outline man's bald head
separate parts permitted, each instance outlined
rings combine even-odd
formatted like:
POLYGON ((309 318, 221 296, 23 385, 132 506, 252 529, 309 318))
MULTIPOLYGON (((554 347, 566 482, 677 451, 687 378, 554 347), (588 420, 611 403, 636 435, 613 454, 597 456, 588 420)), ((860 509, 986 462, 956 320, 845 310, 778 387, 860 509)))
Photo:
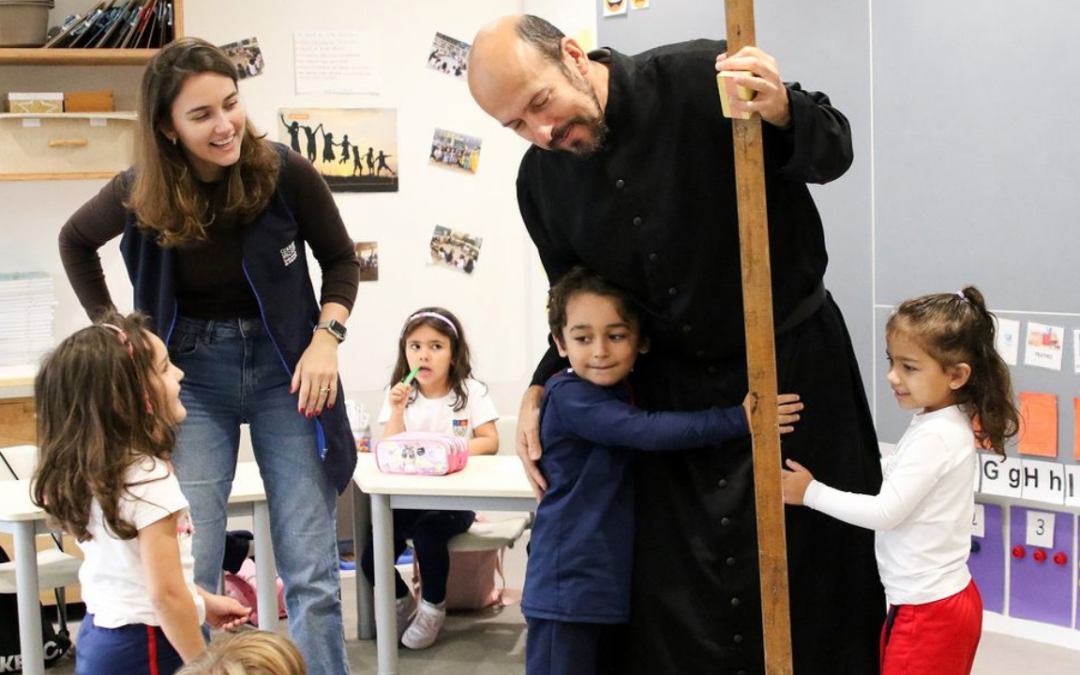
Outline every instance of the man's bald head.
POLYGON ((544 149, 565 151, 586 156, 599 148, 607 131, 603 121, 603 108, 606 103, 606 69, 593 68, 588 56, 575 42, 546 20, 532 15, 512 15, 502 17, 486 25, 477 33, 470 50, 468 77, 470 92, 480 107, 504 126, 544 149))

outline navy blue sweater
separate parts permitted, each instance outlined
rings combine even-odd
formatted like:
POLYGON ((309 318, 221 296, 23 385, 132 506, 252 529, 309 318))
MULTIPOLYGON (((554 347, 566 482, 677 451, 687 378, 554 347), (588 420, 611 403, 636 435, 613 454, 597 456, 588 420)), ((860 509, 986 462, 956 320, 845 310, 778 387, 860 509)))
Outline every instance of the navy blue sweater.
POLYGON ((711 447, 749 433, 744 408, 711 409, 698 412, 647 412, 632 406, 630 386, 625 383, 603 388, 566 371, 551 378, 546 385, 541 411, 542 470, 549 486, 539 505, 532 533, 522 610, 529 617, 561 621, 591 623, 620 623, 628 621, 634 528, 634 502, 631 449, 656 451, 711 447))

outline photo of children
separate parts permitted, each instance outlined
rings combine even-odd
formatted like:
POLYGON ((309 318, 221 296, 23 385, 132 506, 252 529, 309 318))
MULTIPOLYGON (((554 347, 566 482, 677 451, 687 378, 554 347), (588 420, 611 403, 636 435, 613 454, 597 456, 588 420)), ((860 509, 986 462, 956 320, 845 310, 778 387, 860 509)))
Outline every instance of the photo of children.
POLYGON ((456 78, 462 78, 466 75, 468 58, 470 48, 469 44, 437 32, 432 43, 427 61, 427 67, 456 78))
POLYGON ((469 274, 473 272, 478 261, 482 239, 465 233, 436 225, 430 244, 430 252, 432 263, 469 274))
POLYGON ((354 246, 360 265, 360 282, 378 281, 378 242, 356 242, 354 246))
POLYGON ((262 74, 265 64, 257 38, 254 37, 220 46, 236 67, 238 79, 244 79, 262 74))
POLYGON ((481 139, 454 132, 436 128, 432 142, 429 160, 433 164, 475 174, 478 169, 481 147, 481 139))
POLYGON ((279 110, 278 139, 306 158, 315 166, 334 192, 398 192, 396 109, 367 108, 363 109, 287 108, 279 110))

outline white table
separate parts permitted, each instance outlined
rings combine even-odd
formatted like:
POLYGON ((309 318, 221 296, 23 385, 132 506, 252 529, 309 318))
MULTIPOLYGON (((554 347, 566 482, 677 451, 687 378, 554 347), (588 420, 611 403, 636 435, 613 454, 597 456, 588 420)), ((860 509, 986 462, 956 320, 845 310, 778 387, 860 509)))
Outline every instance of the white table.
MULTIPOLYGON (((464 471, 446 476, 413 476, 382 473, 378 468, 373 454, 361 454, 354 475, 354 481, 363 492, 370 495, 374 561, 374 607, 379 675, 396 675, 398 671, 398 640, 396 627, 392 509, 477 510, 502 511, 536 511, 536 501, 520 460, 515 456, 471 456, 464 471)), ((357 599, 360 624, 363 629, 368 610, 363 587, 367 586, 357 564, 357 599)), ((367 523, 354 518, 354 540, 359 562, 360 543, 366 540, 367 523)))
MULTIPOLYGON (((41 641, 41 617, 35 535, 46 532, 46 513, 30 501, 30 480, 0 482, 0 531, 13 534, 14 542, 13 560, 15 564, 21 653, 25 675, 44 675, 44 656, 41 641)), ((259 561, 257 569, 258 602, 260 607, 273 609, 259 612, 259 628, 276 631, 278 620, 274 557, 271 546, 268 510, 263 485, 255 462, 246 462, 238 464, 229 503, 229 515, 252 517, 256 555, 259 561)))

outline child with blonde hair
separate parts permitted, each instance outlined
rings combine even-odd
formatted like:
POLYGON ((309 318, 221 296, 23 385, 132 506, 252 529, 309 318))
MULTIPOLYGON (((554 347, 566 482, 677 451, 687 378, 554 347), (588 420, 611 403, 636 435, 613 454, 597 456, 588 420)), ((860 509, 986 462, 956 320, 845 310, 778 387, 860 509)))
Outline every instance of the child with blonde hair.
POLYGON ((285 636, 270 631, 252 630, 212 642, 207 654, 182 668, 176 675, 307 675, 306 667, 302 656, 294 644, 285 636))

